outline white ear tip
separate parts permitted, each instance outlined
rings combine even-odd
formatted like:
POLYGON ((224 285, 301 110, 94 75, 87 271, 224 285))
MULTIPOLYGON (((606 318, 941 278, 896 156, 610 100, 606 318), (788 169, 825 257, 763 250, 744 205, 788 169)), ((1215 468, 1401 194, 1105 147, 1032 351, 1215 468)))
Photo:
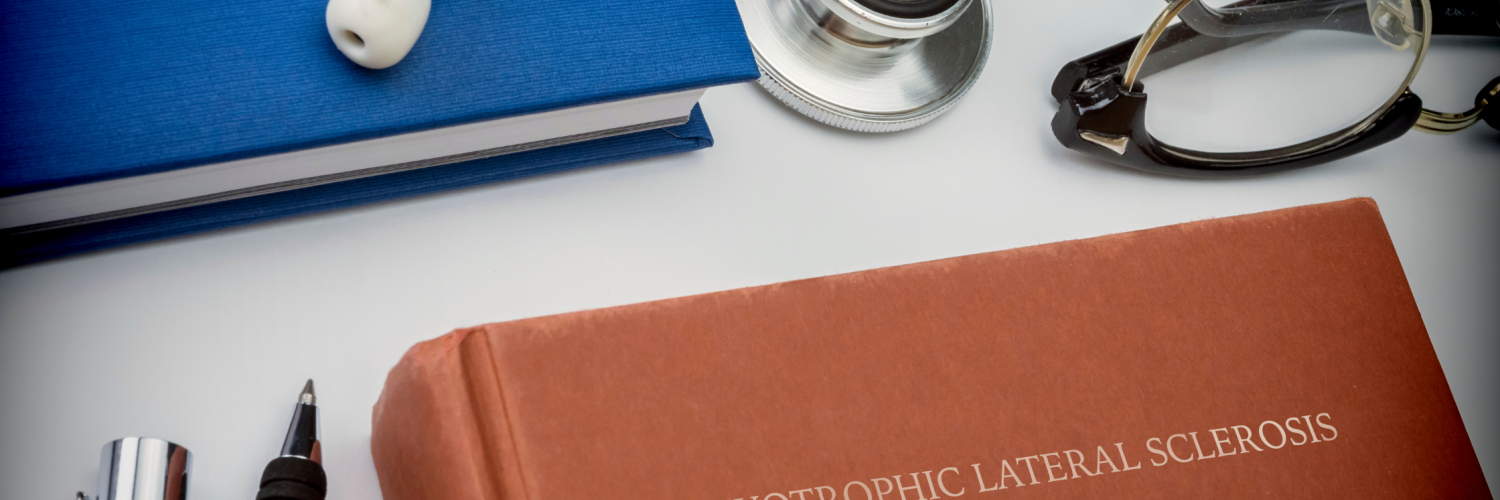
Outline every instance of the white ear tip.
POLYGON ((370 69, 382 69, 392 66, 404 58, 414 45, 424 28, 430 9, 430 0, 330 0, 326 12, 326 23, 328 31, 337 48, 353 62, 370 69))

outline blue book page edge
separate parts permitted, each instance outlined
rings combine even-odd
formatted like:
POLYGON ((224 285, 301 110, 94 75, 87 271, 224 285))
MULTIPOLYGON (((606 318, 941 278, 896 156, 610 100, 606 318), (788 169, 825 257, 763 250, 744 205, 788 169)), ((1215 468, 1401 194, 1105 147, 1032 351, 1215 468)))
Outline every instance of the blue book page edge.
POLYGON ((699 106, 695 105, 686 124, 549 148, 288 191, 53 230, 0 237, 0 270, 61 257, 185 235, 231 228, 266 221, 336 210, 518 179, 707 148, 713 145, 713 138, 699 106))

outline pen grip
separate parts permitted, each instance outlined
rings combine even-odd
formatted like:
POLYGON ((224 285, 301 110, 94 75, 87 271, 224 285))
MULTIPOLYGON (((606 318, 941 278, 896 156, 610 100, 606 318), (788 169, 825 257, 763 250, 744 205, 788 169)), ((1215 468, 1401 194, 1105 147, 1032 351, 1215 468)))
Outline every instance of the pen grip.
POLYGON ((256 500, 325 500, 327 485, 326 476, 320 464, 311 460, 294 457, 281 457, 270 462, 264 470, 256 500))

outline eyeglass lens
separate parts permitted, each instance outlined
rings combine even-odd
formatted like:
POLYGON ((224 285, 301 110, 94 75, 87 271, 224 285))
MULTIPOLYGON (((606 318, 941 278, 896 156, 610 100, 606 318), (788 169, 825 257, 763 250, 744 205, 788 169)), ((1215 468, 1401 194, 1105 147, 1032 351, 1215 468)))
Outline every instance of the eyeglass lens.
POLYGON ((1293 0, 1284 2, 1200 0, 1198 6, 1189 6, 1179 21, 1203 37, 1230 38, 1232 45, 1191 59, 1142 78, 1150 101, 1146 116, 1147 128, 1159 141, 1181 148, 1218 153, 1261 151, 1296 145, 1328 136, 1369 119, 1402 92, 1418 61, 1425 18, 1420 0, 1293 0))

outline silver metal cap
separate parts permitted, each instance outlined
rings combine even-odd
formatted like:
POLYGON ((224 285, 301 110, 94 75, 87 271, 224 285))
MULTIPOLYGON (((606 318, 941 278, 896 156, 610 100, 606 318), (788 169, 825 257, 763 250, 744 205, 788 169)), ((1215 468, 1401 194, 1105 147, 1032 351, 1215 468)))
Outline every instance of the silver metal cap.
POLYGON ((186 448, 165 440, 153 438, 129 437, 116 440, 104 446, 102 450, 98 483, 95 495, 89 500, 186 500, 193 456, 186 448))

